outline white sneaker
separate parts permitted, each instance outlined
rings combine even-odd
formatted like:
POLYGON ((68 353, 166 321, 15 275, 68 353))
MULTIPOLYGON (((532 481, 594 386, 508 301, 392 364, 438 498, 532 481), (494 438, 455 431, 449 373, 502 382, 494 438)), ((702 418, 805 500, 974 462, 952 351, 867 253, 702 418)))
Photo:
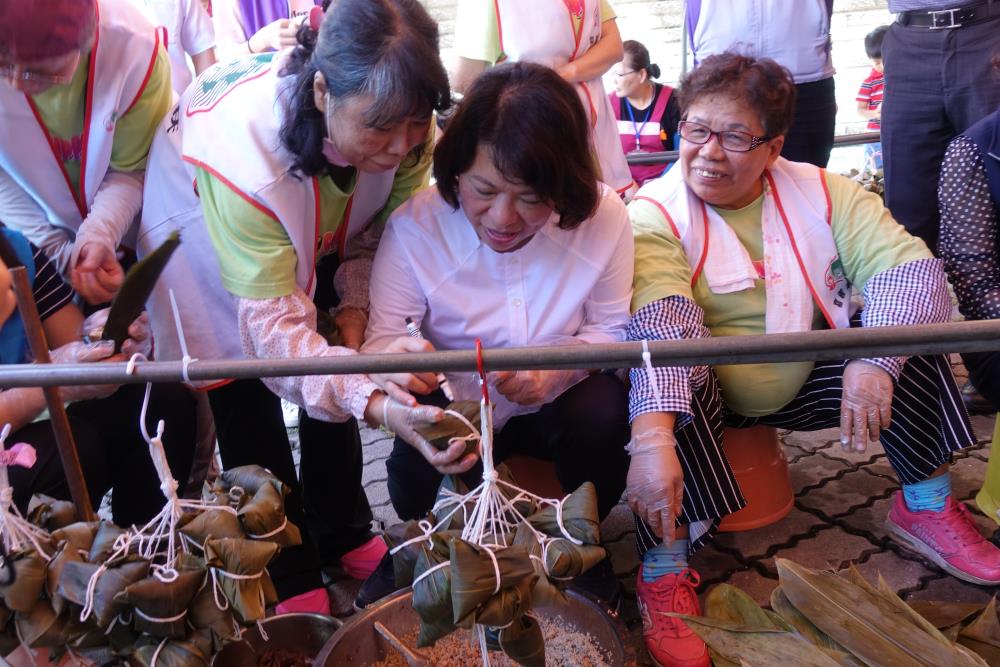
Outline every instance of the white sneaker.
POLYGON ((297 428, 299 425, 299 412, 300 408, 295 404, 282 399, 281 402, 285 428, 297 428))

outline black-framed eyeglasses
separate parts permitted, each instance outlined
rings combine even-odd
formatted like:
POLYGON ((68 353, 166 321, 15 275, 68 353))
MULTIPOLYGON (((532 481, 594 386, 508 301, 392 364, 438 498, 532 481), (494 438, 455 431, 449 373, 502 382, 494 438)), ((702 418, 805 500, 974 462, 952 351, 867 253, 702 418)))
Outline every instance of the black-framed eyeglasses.
POLYGON ((637 72, 639 70, 628 70, 630 71, 620 72, 613 72, 613 76, 616 78, 620 78, 637 72))
POLYGON ((708 127, 699 123, 691 121, 680 121, 678 125, 678 132, 683 139, 692 143, 702 145, 707 144, 711 139, 713 135, 717 137, 720 146, 725 150, 735 152, 750 152, 774 137, 756 136, 746 132, 736 130, 714 131, 708 127))

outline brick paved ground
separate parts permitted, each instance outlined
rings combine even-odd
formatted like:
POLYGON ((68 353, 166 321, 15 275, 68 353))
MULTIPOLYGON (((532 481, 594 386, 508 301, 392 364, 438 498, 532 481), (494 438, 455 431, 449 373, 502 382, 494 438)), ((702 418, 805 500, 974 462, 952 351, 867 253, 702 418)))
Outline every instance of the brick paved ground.
MULTIPOLYGON (((869 578, 880 571, 905 599, 933 599, 959 601, 987 600, 994 590, 961 583, 928 562, 888 540, 882 526, 891 493, 899 487, 881 446, 874 446, 862 454, 841 452, 834 429, 809 433, 783 431, 778 433, 789 461, 796 506, 786 518, 771 526, 746 532, 723 534, 694 557, 692 564, 702 575, 701 593, 722 581, 741 587, 763 605, 777 584, 774 557, 790 558, 807 566, 841 568, 852 562, 869 578)), ((622 616, 634 665, 643 666, 650 664, 641 646, 641 627, 634 604, 634 581, 638 566, 634 545, 634 526, 627 506, 619 505, 602 525, 602 535, 627 594, 622 616)), ((970 502, 978 490, 985 471, 994 421, 992 417, 972 418, 979 444, 956 455, 952 476, 956 498, 970 502)), ((391 447, 391 440, 382 432, 368 431, 364 433, 366 458, 363 480, 377 520, 386 524, 397 521, 388 499, 384 461, 391 447)), ((348 614, 356 584, 340 580, 331 587, 336 607, 348 614)), ((985 534, 992 534, 997 526, 970 504, 985 534)))

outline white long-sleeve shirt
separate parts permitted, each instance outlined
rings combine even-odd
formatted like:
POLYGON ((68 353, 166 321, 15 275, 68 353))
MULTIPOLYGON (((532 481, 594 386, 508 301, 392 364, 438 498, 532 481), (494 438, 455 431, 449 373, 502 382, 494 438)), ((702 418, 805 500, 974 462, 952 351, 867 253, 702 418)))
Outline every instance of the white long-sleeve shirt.
POLYGON ((171 62, 173 89, 181 95, 194 78, 187 60, 187 55, 193 56, 213 48, 216 42, 212 21, 202 5, 201 0, 131 0, 144 13, 153 25, 164 29, 167 52, 171 62))
MULTIPOLYGON (((506 348, 519 346, 617 342, 624 340, 629 315, 634 261, 632 232, 625 206, 611 188, 604 186, 596 214, 571 231, 558 228, 555 216, 521 248, 507 253, 496 253, 481 241, 461 209, 454 210, 431 188, 418 193, 391 216, 372 267, 370 319, 363 351, 378 351, 395 338, 406 335, 405 319, 410 316, 437 350, 472 349, 478 337, 486 348, 506 348)), ((511 416, 536 412, 542 405, 513 405, 495 390, 490 393, 496 405, 495 422, 498 429, 511 416)), ((457 400, 477 400, 480 394, 474 373, 448 375, 457 400)))

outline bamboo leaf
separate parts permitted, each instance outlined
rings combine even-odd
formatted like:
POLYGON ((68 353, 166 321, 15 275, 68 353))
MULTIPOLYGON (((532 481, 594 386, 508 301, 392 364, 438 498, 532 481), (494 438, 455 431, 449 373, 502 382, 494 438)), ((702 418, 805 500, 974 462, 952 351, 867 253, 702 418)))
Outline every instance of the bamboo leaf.
POLYGON ((781 618, 769 613, 763 609, 746 593, 738 588, 728 584, 719 584, 711 589, 706 598, 704 616, 711 618, 730 622, 737 625, 792 631, 795 630, 781 618))
MULTIPOLYGON (((921 616, 905 603, 893 590, 879 572, 878 579, 877 590, 879 594, 914 623, 918 627, 938 642, 949 648, 954 644, 938 630, 937 627, 921 616)), ((851 568, 854 567, 852 563, 851 568)))
POLYGON ((755 628, 717 619, 676 614, 668 614, 682 619, 710 648, 728 662, 738 666, 743 661, 754 666, 791 665, 798 667, 838 667, 838 663, 833 659, 795 633, 769 628, 755 628))
POLYGON ((953 646, 946 646, 919 629, 908 616, 883 597, 853 583, 843 576, 811 570, 780 557, 776 562, 782 588, 791 603, 815 625, 868 665, 923 665, 927 667, 978 664, 953 646))
POLYGON ((102 340, 114 340, 116 352, 120 350, 123 343, 128 337, 128 329, 131 324, 142 312, 156 282, 171 256, 181 242, 179 232, 174 232, 155 250, 132 266, 127 273, 121 287, 113 299, 110 311, 101 336, 102 340))
POLYGON ((979 603, 971 603, 917 600, 908 602, 908 605, 929 621, 940 630, 944 631, 953 626, 962 624, 971 617, 979 613, 985 608, 985 604, 979 603))
POLYGON ((979 616, 970 624, 959 632, 959 641, 965 638, 988 644, 1000 650, 1000 623, 997 616, 996 597, 994 596, 979 616))
POLYGON ((770 602, 773 610, 778 614, 804 638, 822 649, 828 649, 843 654, 851 655, 849 651, 817 627, 807 618, 789 601, 780 585, 772 593, 770 602))

